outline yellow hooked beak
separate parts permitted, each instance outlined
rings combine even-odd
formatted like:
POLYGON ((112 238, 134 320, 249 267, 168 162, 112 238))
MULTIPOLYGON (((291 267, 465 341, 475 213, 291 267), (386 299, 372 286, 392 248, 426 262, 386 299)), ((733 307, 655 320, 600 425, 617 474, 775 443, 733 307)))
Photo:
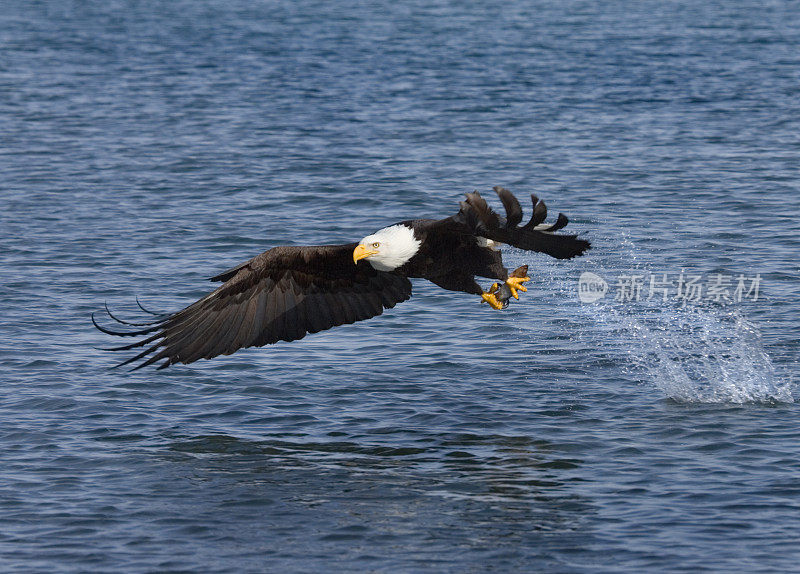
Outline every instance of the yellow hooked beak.
POLYGON ((355 264, 361 259, 377 254, 378 252, 377 250, 373 250, 368 248, 363 244, 359 244, 355 249, 353 253, 353 260, 355 264))

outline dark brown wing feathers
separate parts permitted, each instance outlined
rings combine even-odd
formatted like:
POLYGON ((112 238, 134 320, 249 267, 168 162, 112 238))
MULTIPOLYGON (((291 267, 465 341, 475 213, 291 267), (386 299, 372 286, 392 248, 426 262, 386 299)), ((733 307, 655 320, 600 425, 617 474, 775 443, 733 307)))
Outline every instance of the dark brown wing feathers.
POLYGON ((466 195, 466 201, 461 203, 461 211, 451 220, 469 227, 473 233, 486 238, 527 250, 545 253, 559 259, 568 259, 584 253, 590 246, 590 242, 575 235, 565 235, 553 233, 566 226, 569 220, 564 214, 559 214, 555 223, 551 226, 536 228, 542 224, 547 216, 547 208, 544 202, 539 200, 535 195, 531 196, 534 208, 531 218, 522 228, 518 225, 522 219, 522 211, 518 201, 507 189, 498 186, 494 188, 506 211, 506 218, 501 217, 491 209, 477 191, 466 195))
POLYGON ((398 274, 376 271, 366 262, 353 263, 352 254, 355 244, 333 246, 274 248, 214 278, 226 282, 209 295, 182 310, 135 331, 115 331, 95 324, 102 332, 123 336, 146 336, 143 340, 114 350, 145 349, 122 364, 128 364, 145 358, 136 369, 164 360, 159 369, 175 363, 190 363, 202 358, 210 358, 223 354, 230 354, 241 348, 299 339, 306 335, 344 324, 371 318, 411 296, 411 285, 408 279, 398 274))

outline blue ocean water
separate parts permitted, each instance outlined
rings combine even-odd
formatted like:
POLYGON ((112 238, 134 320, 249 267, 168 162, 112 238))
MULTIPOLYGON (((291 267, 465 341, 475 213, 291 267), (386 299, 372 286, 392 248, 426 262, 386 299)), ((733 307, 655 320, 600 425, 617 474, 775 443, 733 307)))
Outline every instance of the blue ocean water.
POLYGON ((358 2, 84 1, 7 3, 0 13, 0 382, 0 570, 19 572, 644 572, 785 572, 798 570, 800 439, 797 402, 800 164, 800 8, 785 2, 358 2), (507 248, 507 265, 531 264, 530 291, 503 313, 418 281, 413 299, 373 320, 261 349, 157 372, 108 370, 120 358, 96 349, 110 343, 88 320, 105 302, 127 319, 140 316, 134 297, 157 309, 176 310, 210 290, 207 278, 276 244, 347 243, 400 219, 451 215, 463 193, 500 184, 524 197, 535 192, 594 243, 589 256, 566 262, 507 248), (681 277, 699 276, 706 289, 719 276, 730 282, 727 301, 679 296, 681 277), (609 292, 593 304, 579 301, 578 281, 585 271, 605 280, 609 292), (747 289, 734 298, 739 275, 747 289))

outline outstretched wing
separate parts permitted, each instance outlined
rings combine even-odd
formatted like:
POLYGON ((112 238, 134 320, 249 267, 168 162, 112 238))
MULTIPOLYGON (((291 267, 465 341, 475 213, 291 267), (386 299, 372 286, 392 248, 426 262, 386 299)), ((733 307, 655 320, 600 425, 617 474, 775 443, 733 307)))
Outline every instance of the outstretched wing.
POLYGON ((176 363, 188 364, 202 358, 210 358, 223 354, 230 354, 241 348, 271 344, 280 340, 291 341, 336 326, 371 318, 411 297, 411 284, 406 277, 390 272, 376 271, 364 260, 355 265, 351 256, 356 244, 310 247, 276 247, 214 278, 226 282, 210 294, 182 310, 141 326, 146 328, 134 331, 115 331, 101 326, 92 318, 96 327, 105 333, 121 336, 147 336, 140 341, 110 350, 129 350, 145 347, 142 352, 123 362, 119 366, 145 359, 136 369, 163 360, 160 369, 176 363))
POLYGON ((515 196, 506 189, 496 186, 494 190, 501 200, 506 211, 506 218, 502 217, 492 210, 478 192, 468 193, 459 213, 445 221, 450 221, 467 226, 476 235, 527 250, 541 252, 559 259, 568 259, 582 254, 590 248, 590 242, 575 235, 558 234, 554 233, 566 226, 569 220, 562 212, 551 226, 543 223, 547 215, 546 205, 535 196, 531 195, 534 208, 531 218, 524 226, 518 226, 523 217, 521 206, 515 196))

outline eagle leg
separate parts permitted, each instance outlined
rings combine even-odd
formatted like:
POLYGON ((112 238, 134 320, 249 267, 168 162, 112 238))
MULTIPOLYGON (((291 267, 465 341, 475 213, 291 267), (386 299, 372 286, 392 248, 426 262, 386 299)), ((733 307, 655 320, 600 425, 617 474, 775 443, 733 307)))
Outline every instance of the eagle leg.
POLYGON ((487 302, 495 309, 501 309, 507 307, 511 297, 519 299, 518 291, 526 292, 527 288, 522 284, 531 280, 527 275, 528 265, 523 265, 511 272, 508 277, 502 285, 497 283, 493 284, 489 291, 482 295, 483 300, 487 302))

